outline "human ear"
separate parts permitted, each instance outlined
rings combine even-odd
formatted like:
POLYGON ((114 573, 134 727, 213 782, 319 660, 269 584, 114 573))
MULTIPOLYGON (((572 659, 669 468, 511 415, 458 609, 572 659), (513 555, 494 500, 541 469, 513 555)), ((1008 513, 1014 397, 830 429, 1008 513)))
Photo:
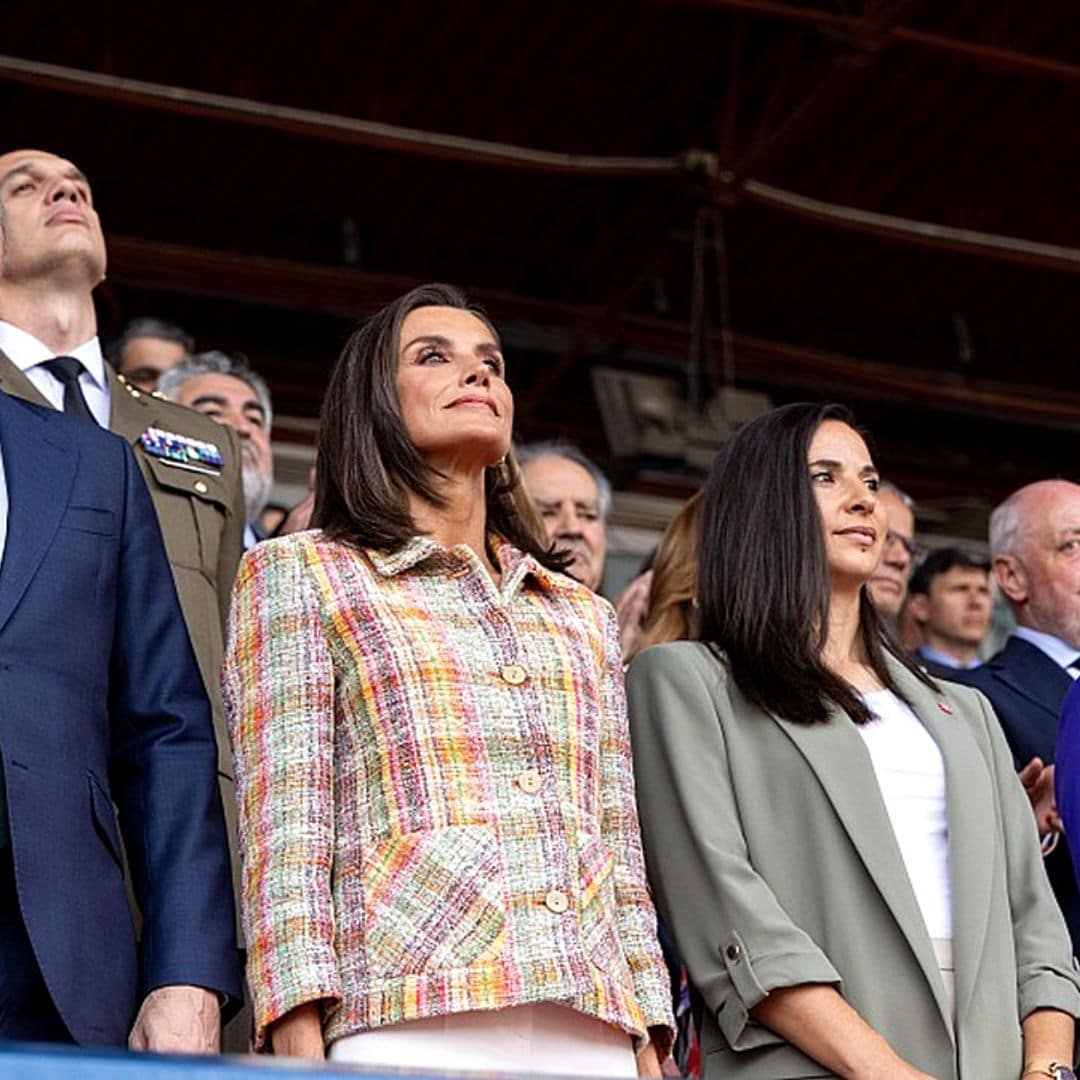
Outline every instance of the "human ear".
POLYGON ((1028 598, 1028 585, 1026 572, 1018 559, 1010 554, 996 557, 993 564, 993 573, 998 585, 1006 599, 1015 604, 1024 603, 1028 598))
POLYGON ((929 601, 927 596, 922 594, 910 594, 908 600, 908 608, 913 618, 920 626, 925 624, 928 620, 929 612, 929 601))

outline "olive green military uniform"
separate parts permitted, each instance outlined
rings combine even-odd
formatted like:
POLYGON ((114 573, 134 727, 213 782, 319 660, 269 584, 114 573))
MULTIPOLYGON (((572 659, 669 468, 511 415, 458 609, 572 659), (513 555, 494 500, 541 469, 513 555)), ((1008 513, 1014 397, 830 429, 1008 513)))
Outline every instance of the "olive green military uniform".
MULTIPOLYGON (((106 366, 110 392, 110 430, 124 438, 132 447, 156 509, 183 614, 214 713, 222 798, 229 830, 235 885, 238 881, 233 771, 225 716, 220 697, 220 670, 231 585, 241 556, 245 511, 242 488, 240 449, 235 432, 194 411, 129 387, 106 366), (139 438, 150 427, 216 445, 224 461, 221 470, 180 468, 148 453, 139 438)), ((21 370, 0 351, 0 390, 47 407, 49 403, 21 370)))

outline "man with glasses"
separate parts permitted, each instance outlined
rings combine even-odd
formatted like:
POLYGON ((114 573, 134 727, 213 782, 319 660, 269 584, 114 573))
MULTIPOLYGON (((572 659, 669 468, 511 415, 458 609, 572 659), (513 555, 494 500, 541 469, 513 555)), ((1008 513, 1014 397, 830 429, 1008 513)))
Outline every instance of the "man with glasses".
POLYGON ((878 494, 879 500, 886 512, 888 533, 880 562, 868 585, 869 593, 876 609, 891 630, 895 631, 901 610, 907 595, 909 581, 913 568, 922 551, 915 540, 914 502, 909 496, 889 481, 882 481, 878 494))

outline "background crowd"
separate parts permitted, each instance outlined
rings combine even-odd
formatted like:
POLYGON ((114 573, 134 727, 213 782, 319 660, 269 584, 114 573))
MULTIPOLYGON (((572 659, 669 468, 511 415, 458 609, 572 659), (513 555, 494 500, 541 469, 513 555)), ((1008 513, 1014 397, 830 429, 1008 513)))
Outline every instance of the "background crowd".
MULTIPOLYGON (((489 388, 506 376, 495 329, 451 292, 434 293, 353 337, 328 388, 318 462, 306 500, 271 515, 273 406, 266 383, 245 359, 197 348, 186 330, 155 318, 135 319, 104 356, 91 295, 105 273, 105 245, 88 181, 73 163, 37 150, 0 155, 0 389, 68 417, 59 423, 3 400, 0 437, 9 512, 0 599, 20 616, 0 625, 0 649, 38 678, 63 671, 46 713, 69 711, 77 726, 50 738, 47 756, 90 785, 85 808, 49 806, 53 791, 25 778, 47 754, 0 726, 6 788, 3 961, 25 982, 5 1035, 164 1049, 216 1049, 221 1015, 229 1050, 267 1043, 286 1053, 345 1046, 360 1031, 462 1012, 571 1001, 580 1016, 635 1036, 637 1070, 653 1072, 671 1048, 669 996, 679 1022, 678 1065, 718 1075, 766 1076, 791 1048, 840 1072, 833 1050, 800 1033, 853 1023, 829 1000, 792 1005, 774 990, 794 984, 838 984, 829 966, 743 975, 737 968, 754 936, 792 932, 765 919, 738 941, 720 926, 725 971, 699 955, 701 912, 685 909, 679 892, 704 905, 726 875, 770 873, 744 857, 711 879, 656 821, 692 800, 693 751, 672 741, 668 714, 725 712, 708 694, 667 700, 658 686, 713 678, 637 654, 684 639, 722 641, 733 656, 740 633, 716 614, 741 610, 746 597, 722 591, 755 576, 749 562, 717 582, 700 575, 725 544, 714 532, 722 512, 746 525, 750 550, 759 506, 723 503, 740 483, 769 480, 733 439, 707 493, 696 494, 676 516, 642 573, 615 600, 617 623, 599 600, 612 491, 607 477, 574 446, 554 441, 511 449, 512 407, 489 388), (378 805, 389 822, 421 813, 456 831, 444 852, 389 849, 371 872, 389 891, 402 863, 415 877, 508 859, 523 870, 507 889, 541 894, 551 915, 591 887, 605 898, 598 911, 581 907, 596 979, 567 986, 553 973, 580 963, 572 947, 543 956, 534 913, 494 928, 484 884, 454 900, 454 919, 477 924, 475 940, 447 942, 422 918, 379 943, 387 982, 376 992, 350 958, 323 952, 328 924, 363 902, 343 882, 304 892, 333 863, 367 858, 339 840, 373 827, 354 807, 378 805), (545 742, 528 725, 549 706, 528 670, 546 656, 574 692, 548 763, 526 754, 505 778, 518 794, 569 768, 577 794, 569 857, 547 802, 510 852, 486 848, 466 803, 437 803, 439 785, 474 783, 464 751, 390 734, 368 715, 517 716, 526 748, 545 742), (431 951, 463 949, 474 966, 507 934, 522 948, 495 990, 474 972, 465 983, 410 983, 407 957, 431 936, 431 951), (607 728, 622 707, 622 669, 629 663, 644 735, 634 745, 648 867, 664 918, 662 981, 632 793, 629 731, 607 728), (461 365, 461 336, 483 364, 467 374, 469 422, 429 430, 429 367, 461 365), (371 738, 334 792, 307 790, 304 767, 343 753, 333 734, 351 725, 371 738), (372 371, 406 357, 406 330, 443 353, 419 353, 415 413, 398 380, 399 417, 372 371), (45 495, 59 500, 56 546, 34 550, 18 522, 45 495), (88 828, 102 837, 110 860, 93 927, 77 891, 102 872, 86 855, 88 828), (473 554, 425 577, 414 531, 473 554), (344 595, 388 629, 380 651, 356 639, 355 611, 326 615, 344 595), (228 947, 238 907, 256 1013, 244 1008, 236 953, 228 947), (337 550, 344 541, 387 557, 370 581, 337 550), (57 813, 74 818, 86 808, 68 853, 49 853, 57 813), (139 975, 130 935, 121 863, 143 919, 139 975), (267 722, 276 714, 328 718, 323 746, 313 723, 286 736, 267 722), (516 705, 471 686, 477 663, 496 671, 516 705), (577 583, 563 600, 539 600, 520 583, 527 573, 555 592, 564 574, 577 583), (87 420, 120 436, 130 450, 112 455, 85 435, 87 420), (266 825, 282 814, 310 815, 310 832, 280 834, 266 825), (370 788, 365 780, 399 759, 427 762, 370 788), (376 496, 411 477, 407 513, 376 496), (572 855, 574 887, 540 883, 572 855), (234 582, 245 551, 231 623, 225 700, 220 689, 234 582), (51 447, 69 450, 74 468, 42 470, 51 447), (456 628, 437 648, 424 645, 434 623, 456 628), (457 311, 432 326, 414 324, 419 311, 457 311), (35 576, 44 558, 61 583, 48 589, 35 576), (94 472, 127 477, 116 495, 94 472), (368 701, 383 680, 401 697, 368 701), (491 548, 493 526, 518 554, 491 548), (223 815, 206 795, 215 771, 223 815), (497 604, 479 583, 492 580, 504 591, 497 604), (328 641, 303 635, 329 620, 328 641), (168 619, 178 603, 188 635, 168 619), (471 640, 477 625, 510 621, 471 640), (556 659, 553 641, 575 642, 556 659)), ((987 1017, 1019 1001, 1024 1028, 1006 1054, 1050 1068, 1072 1053, 1072 1040, 1029 1019, 1077 1011, 1068 950, 1056 953, 1054 913, 1038 896, 1044 865, 1075 950, 1080 946, 1080 896, 1067 842, 1080 788, 1074 751, 1080 669, 1080 486, 1050 478, 1020 488, 991 517, 987 556, 950 547, 924 552, 916 533, 916 501, 877 477, 837 514, 868 515, 860 566, 844 571, 854 602, 849 650, 881 626, 888 658, 871 647, 822 694, 894 694, 930 727, 915 701, 923 688, 956 684, 979 689, 995 710, 987 719, 961 690, 928 699, 930 710, 972 716, 997 796, 971 805, 999 823, 1002 866, 988 920, 1002 941, 986 946, 984 980, 1016 982, 1001 1000, 979 999, 987 1017), (985 655, 995 590, 1017 625, 1000 651, 985 655), (1001 732, 1012 755, 1003 776, 1001 732)), ((834 612, 845 603, 839 572, 805 535, 768 570, 793 595, 830 576, 834 612)), ((832 423, 855 435, 828 456, 838 476, 866 449, 846 412, 807 421, 801 453, 832 423)), ((951 989, 952 1061, 977 1060, 981 1028, 965 1028, 951 989)), ((725 749, 782 771, 776 746, 737 750, 738 708, 725 749)), ((769 657, 731 664, 740 692, 768 672, 769 657)), ((847 956, 823 924, 814 941, 837 964, 847 956)), ((765 626, 772 602, 763 586, 752 608, 765 626)), ((930 1041, 909 1050, 929 1062, 944 1052, 930 1041)), ((951 954, 936 953, 933 971, 952 973, 951 954)), ((747 698, 784 716, 783 701, 747 698)), ((864 977, 851 959, 854 1002, 864 977)), ((748 848, 765 843, 744 821, 748 848)), ((797 516, 779 494, 772 512, 797 516)))

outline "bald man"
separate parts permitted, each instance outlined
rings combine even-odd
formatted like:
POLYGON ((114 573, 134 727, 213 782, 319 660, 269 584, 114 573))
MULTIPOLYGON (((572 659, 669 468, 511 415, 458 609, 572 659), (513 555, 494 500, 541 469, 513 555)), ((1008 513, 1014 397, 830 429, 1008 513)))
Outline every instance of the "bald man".
MULTIPOLYGON (((979 668, 958 672, 948 677, 981 690, 993 704, 1035 808, 1048 847, 1059 824, 1049 798, 1053 783, 1053 766, 1061 705, 1080 673, 1080 486, 1066 481, 1050 480, 1030 484, 1015 492, 991 514, 989 539, 993 574, 1016 619, 1017 628, 1002 650, 979 668)), ((1071 931, 1075 951, 1080 949, 1080 897, 1066 846, 1060 843, 1046 861, 1047 871, 1071 931)))

